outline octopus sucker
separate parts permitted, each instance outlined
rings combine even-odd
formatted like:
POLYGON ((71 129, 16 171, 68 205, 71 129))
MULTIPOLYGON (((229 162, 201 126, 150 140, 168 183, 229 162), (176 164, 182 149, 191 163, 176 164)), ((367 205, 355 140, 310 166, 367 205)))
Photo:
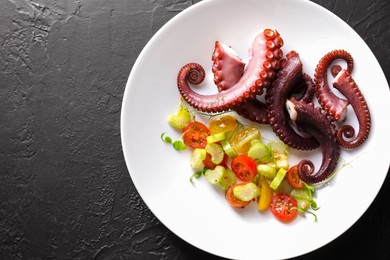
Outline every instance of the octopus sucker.
MULTIPOLYGON (((318 141, 312 137, 305 137, 297 133, 289 123, 289 117, 285 107, 286 100, 291 97, 292 93, 294 93, 305 83, 302 68, 303 66, 300 60, 298 52, 292 51, 286 55, 287 57, 283 65, 271 87, 267 90, 266 97, 266 101, 268 112, 268 116, 270 125, 277 136, 290 147, 301 150, 311 150, 319 147, 318 141)), ((310 86, 306 89, 312 89, 314 86, 310 86)), ((308 94, 309 97, 304 99, 310 99, 311 94, 308 94)))
POLYGON ((304 182, 311 184, 316 184, 325 181, 331 177, 336 168, 340 154, 340 148, 336 136, 336 128, 333 122, 325 112, 324 114, 320 107, 315 107, 311 104, 291 98, 287 101, 286 105, 289 109, 288 110, 292 119, 297 127, 297 129, 314 137, 319 142, 322 155, 322 162, 317 172, 314 171, 314 164, 309 160, 303 159, 298 165, 298 173, 304 182))
POLYGON ((184 65, 178 74, 177 81, 178 88, 180 93, 186 102, 195 108, 204 112, 220 112, 228 110, 238 106, 244 102, 255 99, 256 95, 261 95, 266 87, 270 85, 269 81, 273 76, 272 72, 274 67, 278 67, 278 56, 270 58, 265 54, 269 51, 281 52, 280 48, 282 47, 283 41, 279 34, 276 30, 266 29, 256 36, 252 44, 250 51, 251 56, 242 75, 234 85, 230 86, 228 82, 232 80, 226 77, 236 78, 244 66, 237 56, 235 63, 231 65, 227 71, 236 70, 235 75, 222 70, 222 66, 226 69, 223 58, 227 54, 223 52, 227 48, 220 48, 221 44, 216 41, 216 47, 212 58, 214 63, 213 72, 215 76, 214 81, 218 88, 219 92, 211 95, 202 95, 192 90, 188 83, 189 75, 189 67, 196 70, 203 70, 198 63, 195 67, 192 63, 184 65), (264 62, 268 61, 273 65, 268 69, 263 67, 264 62))
POLYGON ((352 126, 349 125, 343 126, 339 129, 337 137, 338 141, 343 148, 349 149, 353 149, 359 146, 368 138, 371 126, 371 118, 368 106, 366 101, 364 97, 356 83, 350 74, 347 70, 341 70, 336 76, 333 81, 333 85, 348 99, 356 115, 358 122, 359 127, 359 131, 354 139, 353 139, 355 131, 352 126), (352 138, 352 140, 345 140, 344 137, 348 138, 352 138))
MULTIPOLYGON (((316 86, 317 97, 319 102, 329 115, 335 120, 343 120, 346 113, 346 110, 349 103, 348 100, 339 97, 333 93, 329 86, 327 78, 328 73, 328 69, 334 61, 340 59, 344 60, 347 64, 346 70, 350 73, 352 72, 354 63, 351 54, 344 50, 334 50, 324 55, 319 62, 315 70, 315 74, 314 79, 316 86), (330 106, 326 104, 331 104, 330 106)), ((336 66, 332 68, 332 74, 336 73, 340 68, 336 66)))

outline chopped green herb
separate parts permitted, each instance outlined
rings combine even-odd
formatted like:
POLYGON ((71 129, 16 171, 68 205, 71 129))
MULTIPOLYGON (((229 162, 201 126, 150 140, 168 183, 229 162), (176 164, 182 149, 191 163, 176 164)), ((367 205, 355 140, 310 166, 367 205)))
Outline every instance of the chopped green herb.
POLYGON ((303 214, 308 213, 314 216, 314 222, 317 222, 318 220, 317 215, 314 213, 306 209, 301 208, 297 207, 292 207, 291 210, 295 210, 294 209, 303 214))
POLYGON ((179 151, 186 150, 187 147, 186 146, 182 141, 176 141, 173 143, 173 147, 177 150, 179 151))
POLYGON ((166 132, 163 132, 161 135, 161 140, 166 143, 171 144, 172 144, 172 140, 169 136, 165 136, 166 132))
POLYGON ((171 137, 167 136, 165 136, 166 132, 163 132, 161 135, 161 140, 164 142, 172 145, 174 149, 179 151, 186 150, 187 147, 182 141, 178 140, 173 142, 171 137))
POLYGON ((190 181, 193 185, 194 183, 193 178, 199 179, 208 169, 209 168, 204 167, 203 169, 198 171, 194 172, 190 178, 190 181))

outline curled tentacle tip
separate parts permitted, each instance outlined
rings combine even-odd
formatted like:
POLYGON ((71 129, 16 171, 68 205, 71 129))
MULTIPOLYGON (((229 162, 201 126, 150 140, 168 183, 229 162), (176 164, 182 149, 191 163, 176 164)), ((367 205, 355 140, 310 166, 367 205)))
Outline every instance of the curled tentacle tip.
POLYGON ((178 78, 179 80, 181 76, 183 76, 187 79, 189 83, 194 84, 199 84, 204 81, 205 75, 205 71, 201 64, 195 63, 188 63, 181 68, 178 74, 178 78))
POLYGON ((314 172, 314 167, 315 169, 313 162, 309 160, 301 160, 298 164, 298 173, 299 175, 304 181, 308 179, 308 177, 312 175, 314 172))
POLYGON ((342 134, 347 138, 351 138, 355 135, 355 131, 353 127, 349 125, 347 125, 343 127, 339 130, 339 132, 337 133, 342 134))
POLYGON ((195 69, 191 69, 188 74, 188 79, 189 83, 194 84, 199 84, 204 81, 205 75, 203 68, 202 69, 202 70, 195 69))
POLYGON ((333 77, 336 77, 338 73, 342 70, 342 67, 339 65, 333 65, 331 68, 331 73, 333 77))

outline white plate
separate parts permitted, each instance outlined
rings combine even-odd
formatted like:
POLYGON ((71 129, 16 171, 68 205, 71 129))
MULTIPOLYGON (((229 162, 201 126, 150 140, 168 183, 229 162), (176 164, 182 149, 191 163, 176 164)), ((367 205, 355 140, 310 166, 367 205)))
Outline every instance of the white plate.
MULTIPOLYGON (((369 48, 353 29, 329 11, 309 1, 297 0, 211 0, 201 2, 183 11, 161 28, 145 47, 134 65, 125 89, 121 118, 121 133, 124 156, 132 179, 139 194, 156 217, 174 233, 189 243, 210 253, 227 258, 244 259, 273 259, 288 258, 304 254, 323 246, 339 236, 358 220, 370 205, 380 189, 388 171, 390 158, 381 148, 390 146, 388 128, 380 122, 386 119, 390 106, 389 88, 381 68, 369 48), (248 49, 254 36, 265 28, 276 28, 285 41, 284 54, 293 49, 300 53, 305 72, 312 76, 317 62, 327 52, 334 49, 345 49, 353 55, 355 62, 353 76, 365 96, 371 110, 372 128, 369 138, 364 145, 355 151, 342 151, 341 158, 352 163, 346 167, 325 187, 318 191, 316 201, 321 208, 317 213, 319 221, 315 223, 309 214, 306 218, 300 217, 292 223, 284 224, 276 220, 270 213, 259 214, 254 205, 240 210, 233 209, 226 203, 223 192, 213 187, 204 180, 197 180, 194 186, 189 181, 192 172, 189 166, 190 151, 178 152, 160 140, 161 133, 165 131, 174 139, 179 139, 180 135, 167 125, 167 116, 176 112, 180 97, 176 84, 176 76, 181 66, 189 62, 197 62, 203 65, 207 72, 206 91, 216 91, 211 74, 211 54, 217 39, 235 48, 241 57, 246 58, 248 49)), ((293 163, 303 154, 292 151, 290 157, 293 163)), ((314 157, 322 156, 317 150, 314 157)), ((268 131, 262 125, 261 130, 268 131)))

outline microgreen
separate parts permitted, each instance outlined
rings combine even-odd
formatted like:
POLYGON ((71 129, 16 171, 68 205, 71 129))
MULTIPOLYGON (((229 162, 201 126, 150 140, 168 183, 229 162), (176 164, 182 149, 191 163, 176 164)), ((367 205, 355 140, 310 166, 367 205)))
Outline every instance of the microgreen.
POLYGON ((187 147, 186 146, 182 141, 176 141, 172 143, 174 144, 173 145, 174 149, 175 149, 179 151, 186 150, 187 147))
POLYGON ((194 183, 193 178, 199 179, 208 169, 207 167, 202 168, 204 169, 194 172, 190 178, 190 181, 193 185, 194 183))
POLYGON ((165 136, 166 134, 166 132, 163 132, 161 135, 161 140, 166 143, 171 144, 175 150, 179 151, 186 150, 187 146, 181 141, 180 140, 174 141, 173 141, 171 137, 167 136, 165 136))
POLYGON ((172 144, 172 140, 169 136, 165 136, 166 132, 163 132, 161 135, 161 140, 166 143, 171 144, 172 144))
POLYGON ((318 220, 317 215, 314 213, 306 209, 301 208, 297 207, 292 207, 291 210, 295 210, 294 209, 303 214, 308 213, 312 215, 313 215, 314 219, 314 222, 317 222, 318 220))

